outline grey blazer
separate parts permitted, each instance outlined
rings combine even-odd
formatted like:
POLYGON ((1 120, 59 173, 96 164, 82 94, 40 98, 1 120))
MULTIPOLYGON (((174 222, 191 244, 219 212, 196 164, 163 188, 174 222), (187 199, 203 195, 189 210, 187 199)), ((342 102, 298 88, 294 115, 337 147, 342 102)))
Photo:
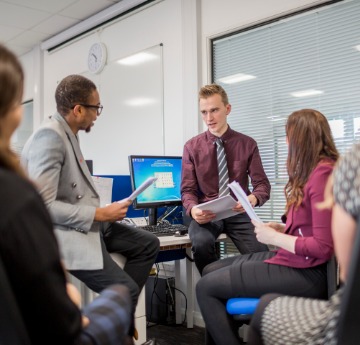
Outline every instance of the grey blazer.
POLYGON ((23 149, 21 160, 30 177, 36 184, 51 214, 61 253, 67 269, 72 270, 91 270, 103 268, 103 263, 100 240, 100 231, 101 223, 94 222, 95 210, 100 204, 100 199, 85 161, 80 148, 78 138, 72 131, 62 116, 57 113, 30 137, 23 149))

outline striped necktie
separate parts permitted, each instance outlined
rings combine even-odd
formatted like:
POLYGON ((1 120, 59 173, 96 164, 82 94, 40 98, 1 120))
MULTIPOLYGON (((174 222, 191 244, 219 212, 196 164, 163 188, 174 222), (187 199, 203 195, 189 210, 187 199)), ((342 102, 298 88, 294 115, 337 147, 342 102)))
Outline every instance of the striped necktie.
POLYGON ((217 160, 218 164, 219 180, 219 197, 230 194, 230 191, 228 185, 229 181, 227 165, 226 156, 222 140, 219 138, 216 139, 217 151, 217 160))

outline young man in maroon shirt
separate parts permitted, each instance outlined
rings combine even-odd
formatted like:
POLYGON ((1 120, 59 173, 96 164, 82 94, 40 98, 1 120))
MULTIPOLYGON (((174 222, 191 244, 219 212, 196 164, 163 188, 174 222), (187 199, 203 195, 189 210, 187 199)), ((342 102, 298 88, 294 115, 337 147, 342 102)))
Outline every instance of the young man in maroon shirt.
POLYGON ((192 248, 196 265, 200 273, 206 265, 217 260, 215 248, 215 241, 222 232, 230 237, 241 254, 263 251, 268 251, 267 246, 257 241, 254 232, 254 227, 239 201, 234 210, 240 214, 217 221, 212 221, 216 216, 213 212, 199 209, 196 205, 215 199, 219 197, 219 178, 217 156, 217 146, 215 142, 219 137, 222 141, 226 156, 229 182, 236 181, 240 184, 248 196, 249 201, 253 207, 263 205, 270 197, 270 183, 264 171, 256 142, 252 138, 231 129, 227 122, 227 117, 230 113, 231 109, 226 92, 221 86, 214 84, 202 87, 199 92, 199 107, 204 122, 209 129, 191 139, 184 145, 181 189, 182 201, 187 213, 192 219, 189 228, 189 235, 192 242, 192 248), (253 189, 249 191, 249 176, 253 189))

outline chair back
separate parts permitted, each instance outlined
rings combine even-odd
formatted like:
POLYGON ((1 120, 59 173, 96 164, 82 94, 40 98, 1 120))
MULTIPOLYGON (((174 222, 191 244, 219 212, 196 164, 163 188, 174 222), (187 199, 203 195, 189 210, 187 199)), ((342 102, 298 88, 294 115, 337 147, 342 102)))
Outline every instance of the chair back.
POLYGON ((357 225, 356 236, 350 262, 350 265, 342 299, 338 327, 338 344, 345 345, 355 345, 359 344, 359 330, 358 332, 360 316, 360 216, 357 220, 357 225))
POLYGON ((339 286, 339 273, 338 264, 335 255, 333 255, 331 259, 328 261, 327 266, 327 280, 328 296, 328 300, 335 293, 339 286))
POLYGON ((14 345, 30 345, 30 340, 27 333, 23 320, 10 284, 0 255, 0 344, 3 345, 9 344, 14 345))

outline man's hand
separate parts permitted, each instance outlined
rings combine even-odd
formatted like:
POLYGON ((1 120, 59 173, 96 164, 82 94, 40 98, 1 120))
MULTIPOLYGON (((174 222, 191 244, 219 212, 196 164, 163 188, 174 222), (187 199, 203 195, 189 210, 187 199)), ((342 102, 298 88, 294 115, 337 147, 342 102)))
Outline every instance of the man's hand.
POLYGON ((123 199, 125 200, 118 201, 101 208, 97 208, 96 210, 95 217, 95 221, 109 222, 113 222, 122 220, 126 215, 129 206, 131 205, 132 201, 127 199, 123 199))
POLYGON ((256 197, 252 194, 251 193, 248 197, 248 199, 253 208, 257 205, 258 201, 256 197))
POLYGON ((210 211, 206 210, 200 210, 199 208, 195 207, 194 206, 191 210, 191 215, 194 220, 200 224, 204 224, 209 222, 215 218, 216 216, 216 214, 210 211))
MULTIPOLYGON (((248 197, 248 199, 253 208, 257 205, 257 198, 252 194, 251 193, 248 197)), ((237 202, 237 204, 232 210, 240 213, 244 213, 245 211, 245 210, 240 202, 237 202)))
POLYGON ((240 202, 237 202, 237 204, 232 210, 240 213, 244 213, 245 211, 245 210, 240 202))

